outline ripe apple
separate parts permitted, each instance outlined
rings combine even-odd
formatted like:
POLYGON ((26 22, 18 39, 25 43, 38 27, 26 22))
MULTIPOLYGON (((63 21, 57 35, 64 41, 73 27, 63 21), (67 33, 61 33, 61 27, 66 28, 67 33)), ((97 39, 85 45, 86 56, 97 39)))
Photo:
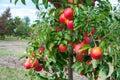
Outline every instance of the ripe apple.
POLYGON ((62 13, 59 18, 60 23, 65 24, 67 24, 68 20, 69 19, 65 18, 64 13, 62 13))
POLYGON ((92 48, 90 52, 90 56, 94 59, 98 60, 102 58, 103 54, 102 53, 102 49, 99 47, 95 47, 93 48, 92 48))
POLYGON ((87 32, 84 32, 84 41, 82 41, 86 44, 90 44, 90 39, 87 32))
POLYGON ((32 68, 32 60, 29 58, 25 61, 24 65, 23 65, 25 69, 28 69, 32 68))
POLYGON ((66 19, 67 17, 67 19, 72 20, 74 16, 74 10, 71 8, 66 8, 64 11, 64 15, 66 19))
POLYGON ((85 61, 84 60, 84 55, 80 54, 81 55, 76 55, 76 61, 81 62, 85 61))
POLYGON ((73 0, 69 0, 66 2, 70 3, 74 3, 74 1, 73 0))
POLYGON ((39 49, 40 49, 40 53, 43 53, 45 49, 45 47, 44 46, 40 46, 39 49))
POLYGON ((84 42, 80 42, 82 43, 77 43, 79 44, 75 45, 74 50, 76 54, 78 54, 82 51, 79 50, 85 45, 84 42))
POLYGON ((41 71, 43 67, 40 65, 39 65, 35 67, 35 71, 41 71))
POLYGON ((83 0, 80 0, 80 3, 83 3, 83 0))
POLYGON ((55 29, 56 32, 62 31, 64 29, 61 27, 56 26, 55 29))
POLYGON ((95 0, 92 0, 92 6, 95 6, 95 0))
POLYGON ((33 66, 31 67, 37 67, 39 63, 39 62, 36 58, 33 62, 33 66))
POLYGON ((66 52, 67 50, 67 46, 66 45, 60 44, 58 48, 59 51, 62 52, 66 52))
POLYGON ((82 77, 84 74, 84 72, 81 71, 80 74, 82 77))
POLYGON ((91 61, 88 61, 87 64, 89 67, 91 65, 91 61))
POLYGON ((72 44, 71 44, 74 49, 77 44, 76 42, 72 42, 72 44))
POLYGON ((68 20, 67 24, 67 28, 70 30, 73 30, 74 28, 73 20, 68 20))

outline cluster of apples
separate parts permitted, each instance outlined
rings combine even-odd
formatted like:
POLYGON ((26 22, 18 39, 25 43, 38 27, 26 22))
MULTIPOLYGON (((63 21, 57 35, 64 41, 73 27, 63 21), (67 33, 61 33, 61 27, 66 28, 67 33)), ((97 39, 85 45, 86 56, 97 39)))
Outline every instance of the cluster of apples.
POLYGON ((63 13, 60 15, 59 19, 60 23, 65 24, 66 24, 68 29, 71 30, 75 29, 74 28, 73 20, 74 16, 74 10, 72 8, 68 7, 69 8, 64 9, 63 13))
MULTIPOLYGON (((32 53, 32 56, 31 54, 29 59, 28 57, 27 59, 23 65, 25 69, 29 69, 34 68, 35 71, 41 71, 43 67, 39 62, 40 61, 36 58, 35 57, 35 53, 32 53)), ((45 48, 44 46, 40 46, 39 49, 39 53, 42 54, 44 52, 45 48)))
MULTIPOLYGON (((63 13, 60 14, 59 19, 60 23, 63 24, 67 25, 68 30, 73 30, 74 28, 73 20, 74 16, 74 10, 72 8, 68 7, 69 8, 64 9, 63 13)), ((66 52, 68 48, 67 45, 60 44, 58 47, 58 50, 61 52, 66 52)), ((56 32, 62 31, 62 28, 56 27, 56 32)))
POLYGON ((25 61, 24 66, 24 68, 27 69, 34 68, 36 72, 37 71, 41 71, 42 69, 42 65, 40 65, 38 60, 37 59, 33 60, 29 58, 25 61))
MULTIPOLYGON (((90 43, 90 35, 91 37, 94 33, 94 27, 92 27, 91 32, 91 33, 89 36, 87 32, 84 32, 84 38, 82 42, 77 44, 76 43, 74 47, 74 51, 76 54, 76 61, 81 62, 83 62, 85 58, 85 55, 88 55, 88 50, 81 50, 82 47, 86 45, 89 45, 90 43)), ((102 58, 103 54, 102 53, 102 49, 99 47, 96 46, 91 49, 89 54, 91 57, 92 58, 96 60, 100 60, 102 58)))

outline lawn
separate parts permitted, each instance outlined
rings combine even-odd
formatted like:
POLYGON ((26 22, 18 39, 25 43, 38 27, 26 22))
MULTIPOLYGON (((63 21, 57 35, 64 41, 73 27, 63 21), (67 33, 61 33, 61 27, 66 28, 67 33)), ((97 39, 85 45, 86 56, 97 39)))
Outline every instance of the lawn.
POLYGON ((26 76, 27 72, 27 71, 15 69, 13 68, 9 68, 5 67, 7 68, 3 67, 5 68, 0 67, 0 80, 30 80, 30 76, 26 76))

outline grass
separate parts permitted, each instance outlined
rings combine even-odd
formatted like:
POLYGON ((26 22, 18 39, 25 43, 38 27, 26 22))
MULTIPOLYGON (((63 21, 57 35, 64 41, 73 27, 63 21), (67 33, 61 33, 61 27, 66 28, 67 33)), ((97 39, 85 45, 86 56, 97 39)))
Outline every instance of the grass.
POLYGON ((6 49, 2 48, 0 48, 0 56, 6 56, 4 55, 15 56, 19 56, 20 57, 24 55, 23 53, 18 52, 6 49))
POLYGON ((25 76, 27 73, 27 71, 14 69, 15 68, 4 68, 0 67, 0 80, 30 80, 30 76, 25 76))

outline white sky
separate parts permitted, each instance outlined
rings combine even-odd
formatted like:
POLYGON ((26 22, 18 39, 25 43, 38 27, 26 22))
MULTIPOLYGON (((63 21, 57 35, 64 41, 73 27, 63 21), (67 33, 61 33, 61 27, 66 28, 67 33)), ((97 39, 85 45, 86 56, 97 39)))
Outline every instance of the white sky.
MULTIPOLYGON (((11 13, 12 17, 19 16, 21 18, 26 17, 24 16, 28 16, 30 19, 32 24, 34 20, 37 19, 36 13, 37 9, 36 9, 34 4, 33 4, 31 0, 26 0, 26 5, 23 5, 20 1, 20 0, 18 0, 19 2, 15 5, 12 1, 12 3, 10 3, 10 0, 0 0, 0 16, 2 12, 3 13, 6 9, 6 8, 10 7, 11 11, 11 13)), ((117 4, 117 0, 109 0, 112 4, 113 5, 117 4)))

